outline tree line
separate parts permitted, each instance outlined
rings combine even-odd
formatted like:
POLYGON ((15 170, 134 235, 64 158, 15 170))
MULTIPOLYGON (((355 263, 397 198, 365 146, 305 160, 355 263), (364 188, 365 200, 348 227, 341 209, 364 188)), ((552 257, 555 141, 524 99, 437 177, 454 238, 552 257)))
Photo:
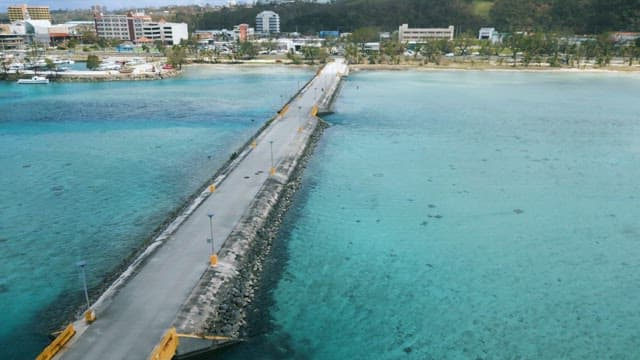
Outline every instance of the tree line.
POLYGON ((255 24, 255 15, 264 10, 273 10, 281 16, 281 30, 285 32, 316 33, 322 30, 339 30, 343 32, 350 32, 363 27, 374 27, 382 31, 392 31, 397 29, 399 25, 406 23, 413 27, 437 27, 454 25, 460 33, 471 31, 475 32, 479 27, 490 26, 506 32, 525 31, 550 31, 577 34, 596 34, 613 31, 640 31, 640 0, 495 0, 487 17, 474 12, 474 5, 478 0, 335 0, 328 3, 320 3, 303 1, 281 4, 234 7, 190 16, 176 16, 189 24, 193 29, 211 29, 230 28, 241 23, 255 24))

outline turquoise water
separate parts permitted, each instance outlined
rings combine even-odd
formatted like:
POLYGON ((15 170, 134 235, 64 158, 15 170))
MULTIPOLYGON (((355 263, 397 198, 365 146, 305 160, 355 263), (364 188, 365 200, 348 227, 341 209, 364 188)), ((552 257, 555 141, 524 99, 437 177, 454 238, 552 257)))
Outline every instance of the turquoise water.
POLYGON ((640 102, 636 101, 640 88, 639 75, 476 72, 371 72, 351 74, 341 93, 331 127, 325 133, 305 173, 303 186, 276 244, 273 291, 260 301, 268 305, 269 322, 255 322, 250 341, 223 357, 232 359, 640 359, 640 276, 640 207, 640 102))
POLYGON ((83 303, 82 286, 75 262, 86 259, 89 286, 97 286, 131 254, 170 213, 204 183, 238 146, 245 142, 297 89, 298 83, 310 79, 310 70, 281 68, 192 67, 180 78, 151 82, 132 82, 53 84, 46 86, 24 86, 6 82, 0 83, 0 284, 0 359, 32 359, 47 343, 47 332, 60 323, 65 310, 83 303))

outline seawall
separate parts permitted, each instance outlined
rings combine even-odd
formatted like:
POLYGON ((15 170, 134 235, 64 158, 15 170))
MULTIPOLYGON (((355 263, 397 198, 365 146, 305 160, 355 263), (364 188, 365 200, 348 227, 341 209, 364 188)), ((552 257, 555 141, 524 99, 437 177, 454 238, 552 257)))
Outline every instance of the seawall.
POLYGON ((250 210, 245 214, 227 239, 219 254, 219 262, 217 267, 212 267, 205 272, 176 319, 174 324, 179 333, 208 334, 238 338, 244 336, 247 314, 247 307, 251 304, 264 261, 269 255, 271 244, 278 231, 284 216, 300 183, 303 172, 317 142, 328 125, 322 120, 318 119, 307 125, 306 129, 309 133, 305 140, 305 145, 297 152, 288 156, 277 169, 277 175, 268 179, 250 206, 250 210))
POLYGON ((114 350, 109 358, 118 359, 143 356, 155 344, 166 329, 176 327, 185 338, 201 335, 225 335, 236 338, 241 334, 246 317, 246 305, 251 303, 256 282, 274 236, 298 182, 292 180, 299 178, 305 163, 324 126, 319 118, 313 116, 317 111, 314 93, 309 91, 312 87, 326 89, 325 96, 332 96, 340 79, 336 74, 345 64, 337 62, 311 80, 239 151, 234 153, 207 186, 166 226, 109 287, 92 306, 98 319, 94 325, 89 325, 80 320, 75 322, 77 333, 62 356, 69 359, 79 359, 103 353, 108 348, 114 350), (204 255, 200 243, 192 239, 204 238, 208 235, 207 216, 211 227, 211 211, 215 212, 217 221, 216 228, 224 242, 217 251, 218 258, 216 267, 207 266, 200 262, 204 255), (270 146, 272 170, 267 174, 261 170, 255 173, 255 177, 245 176, 268 164, 270 146), (273 140, 279 145, 274 163, 273 140), (139 334, 135 338, 122 335, 129 332, 139 334), (146 301, 134 300, 147 297, 146 301))

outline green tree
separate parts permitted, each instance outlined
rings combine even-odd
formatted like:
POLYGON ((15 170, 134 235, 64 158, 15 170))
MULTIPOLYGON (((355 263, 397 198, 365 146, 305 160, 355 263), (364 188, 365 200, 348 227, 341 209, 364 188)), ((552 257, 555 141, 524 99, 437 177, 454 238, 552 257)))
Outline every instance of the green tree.
POLYGON ((86 67, 91 70, 93 70, 97 69, 100 65, 101 62, 98 56, 91 54, 93 55, 88 55, 86 63, 86 67))
POLYGON ((87 32, 83 32, 81 38, 83 43, 93 44, 97 43, 99 39, 96 33, 92 31, 85 31, 87 32))
POLYGON ((45 58, 45 65, 48 71, 52 71, 56 69, 57 67, 53 60, 49 58, 45 58))
POLYGON ((249 41, 247 41, 239 43, 238 51, 237 52, 239 57, 246 60, 255 58, 257 54, 257 50, 253 43, 249 41))
POLYGON ((354 31, 349 38, 350 41, 357 44, 362 44, 368 42, 372 42, 380 40, 378 36, 379 32, 376 28, 372 27, 362 27, 364 28, 359 28, 354 31))
POLYGON ((301 64, 302 62, 299 56, 297 55, 296 54, 294 49, 289 49, 291 50, 287 52, 287 59, 288 59, 294 64, 301 64))
POLYGON ((320 48, 316 47, 311 47, 307 46, 302 48, 302 51, 304 59, 308 61, 312 64, 314 63, 314 60, 318 59, 320 55, 320 48))
POLYGON ((166 52, 167 62, 176 68, 181 69, 183 64, 186 60, 186 52, 185 48, 179 45, 175 45, 170 48, 168 48, 166 52))
POLYGON ((350 43, 346 45, 345 50, 345 56, 348 62, 358 64, 360 63, 362 58, 361 54, 360 49, 356 44, 350 43))
POLYGON ((526 40, 524 34, 515 33, 507 36, 504 41, 505 45, 509 48, 512 54, 513 64, 514 68, 516 66, 518 54, 523 51, 526 47, 526 40))
POLYGON ((392 64, 398 64, 400 61, 400 56, 404 51, 404 46, 399 41, 395 40, 385 41, 382 45, 382 53, 387 56, 392 64))
POLYGON ((155 40, 154 43, 154 47, 162 54, 166 56, 167 54, 167 48, 161 40, 155 40))

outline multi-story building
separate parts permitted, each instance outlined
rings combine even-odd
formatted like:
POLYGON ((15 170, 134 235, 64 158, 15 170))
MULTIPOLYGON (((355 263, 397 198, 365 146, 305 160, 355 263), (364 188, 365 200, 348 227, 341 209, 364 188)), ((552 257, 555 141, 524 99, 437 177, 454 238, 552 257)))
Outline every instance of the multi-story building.
POLYGON ((278 14, 272 11, 264 11, 259 13, 256 17, 256 32, 264 34, 275 34, 280 33, 280 18, 278 14))
POLYGON ((135 41, 137 34, 142 34, 144 22, 152 22, 151 17, 143 14, 145 13, 131 13, 131 12, 126 15, 113 15, 95 14, 94 18, 96 31, 98 37, 106 39, 111 39, 135 41))
POLYGON ((188 39, 188 28, 186 23, 153 22, 151 18, 143 13, 130 13, 126 15, 96 15, 94 19, 97 36, 101 38, 122 40, 136 42, 135 40, 145 38, 144 41, 161 41, 165 44, 170 45, 179 44, 181 40, 188 39))
POLYGON ((244 42, 253 38, 255 30, 247 24, 240 24, 235 26, 234 27, 234 39, 238 40, 240 42, 244 42))
POLYGON ((454 36, 454 26, 450 26, 447 28, 409 28, 408 24, 404 24, 399 27, 399 41, 404 43, 411 42, 417 42, 417 43, 430 40, 439 40, 444 39, 449 40, 453 40, 454 36))
POLYGON ((10 22, 25 20, 52 20, 48 6, 34 6, 23 4, 25 5, 13 6, 8 6, 8 16, 10 22))
POLYGON ((24 32, 20 33, 14 30, 14 25, 6 24, 0 24, 0 48, 4 50, 14 49, 18 49, 23 47, 24 43, 24 32))
POLYGON ((188 39, 188 25, 185 23, 170 23, 162 21, 158 22, 145 22, 142 27, 142 32, 138 32, 136 38, 146 38, 154 42, 157 41, 161 41, 166 45, 170 45, 179 44, 184 39, 188 39))

